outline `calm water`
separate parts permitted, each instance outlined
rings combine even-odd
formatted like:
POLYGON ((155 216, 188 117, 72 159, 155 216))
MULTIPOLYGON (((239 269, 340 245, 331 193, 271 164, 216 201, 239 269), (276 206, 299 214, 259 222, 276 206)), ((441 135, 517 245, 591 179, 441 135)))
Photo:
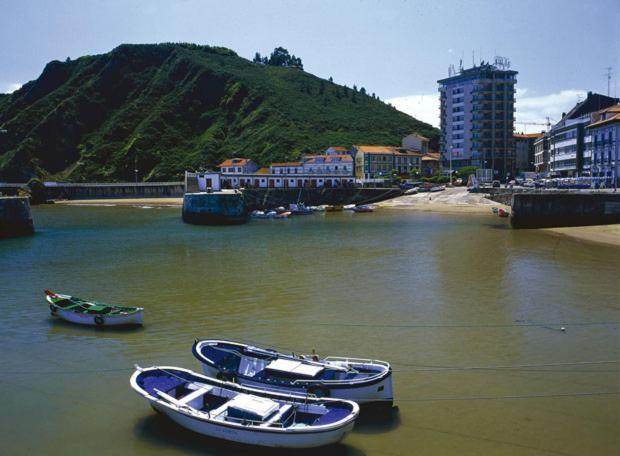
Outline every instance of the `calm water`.
POLYGON ((0 341, 3 351, 0 378, 0 454, 256 454, 252 450, 193 435, 158 416, 128 386, 132 364, 168 364, 200 369, 189 350, 195 337, 236 338, 289 350, 378 358, 393 362, 397 411, 384 418, 367 416, 341 444, 322 450, 321 454, 349 455, 452 454, 611 455, 620 452, 620 283, 620 249, 579 242, 534 231, 513 231, 493 216, 452 216, 384 210, 373 214, 326 214, 281 221, 256 221, 239 227, 199 227, 182 224, 179 209, 50 206, 34 209, 37 236, 0 242, 0 341), (45 288, 116 303, 145 306, 146 327, 136 330, 104 330, 75 326, 51 319, 41 291, 45 288))

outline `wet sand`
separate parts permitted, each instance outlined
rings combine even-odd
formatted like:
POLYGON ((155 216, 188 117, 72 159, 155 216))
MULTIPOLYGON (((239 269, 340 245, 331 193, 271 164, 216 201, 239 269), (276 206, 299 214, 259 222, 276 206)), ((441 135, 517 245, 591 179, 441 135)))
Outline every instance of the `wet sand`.
POLYGON ((620 224, 616 224, 612 225, 587 226, 579 227, 570 227, 550 228, 542 229, 545 231, 559 235, 571 237, 580 240, 607 244, 609 245, 620 246, 620 224))

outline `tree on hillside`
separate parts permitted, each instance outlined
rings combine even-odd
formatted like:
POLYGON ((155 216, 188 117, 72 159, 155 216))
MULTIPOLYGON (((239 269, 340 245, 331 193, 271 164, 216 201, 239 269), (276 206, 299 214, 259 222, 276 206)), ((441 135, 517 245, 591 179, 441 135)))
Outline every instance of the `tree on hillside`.
POLYGON ((272 66, 289 67, 293 67, 298 68, 303 70, 303 66, 301 58, 297 57, 294 55, 289 54, 288 50, 282 47, 278 47, 271 53, 269 58, 265 57, 261 57, 260 53, 256 52, 253 62, 257 63, 261 63, 272 66))
POLYGON ((333 77, 330 76, 328 80, 330 83, 333 83, 333 77))
POLYGON ((366 95, 366 89, 363 87, 361 87, 360 92, 362 95, 366 95))

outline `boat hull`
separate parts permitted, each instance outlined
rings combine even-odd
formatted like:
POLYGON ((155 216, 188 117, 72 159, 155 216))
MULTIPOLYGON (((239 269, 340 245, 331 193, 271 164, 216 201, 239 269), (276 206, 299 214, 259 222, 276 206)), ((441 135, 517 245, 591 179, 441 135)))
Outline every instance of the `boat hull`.
POLYGON ((169 408, 154 400, 150 400, 151 406, 158 412, 164 415, 179 425, 194 432, 211 437, 238 443, 268 447, 295 448, 311 448, 324 446, 340 442, 353 428, 355 423, 350 423, 344 427, 328 431, 307 432, 303 434, 297 433, 273 432, 258 432, 254 430, 245 430, 209 422, 195 418, 169 408))
MULTIPOLYGON (((279 385, 262 381, 258 381, 249 376, 243 375, 238 372, 233 375, 229 374, 226 378, 241 385, 289 394, 305 395, 312 394, 317 396, 354 401, 361 405, 383 405, 390 408, 393 404, 393 395, 392 372, 391 368, 386 362, 387 368, 383 373, 367 380, 358 380, 353 382, 328 380, 322 381, 299 381, 294 385, 279 385)), ((201 344, 209 341, 197 341, 192 348, 193 354, 200 362, 205 375, 216 378, 221 378, 222 374, 217 365, 209 362, 201 353, 201 344)), ((331 358, 341 362, 346 362, 347 358, 331 358)), ((361 364, 352 359, 350 365, 361 364)))
POLYGON ((65 310, 59 309, 52 313, 53 314, 67 321, 78 324, 96 326, 110 326, 133 325, 143 325, 143 311, 136 312, 135 314, 116 316, 81 314, 65 310))

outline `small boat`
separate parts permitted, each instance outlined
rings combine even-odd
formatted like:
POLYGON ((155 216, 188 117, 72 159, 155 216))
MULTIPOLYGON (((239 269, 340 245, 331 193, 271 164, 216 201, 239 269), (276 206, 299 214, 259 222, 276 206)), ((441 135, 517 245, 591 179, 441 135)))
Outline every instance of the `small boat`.
POLYGON ((419 193, 418 192, 418 188, 416 187, 415 187, 407 189, 404 193, 406 195, 411 195, 419 193))
POLYGON ((361 205, 353 208, 352 210, 357 213, 366 213, 373 212, 374 210, 374 208, 372 206, 368 205, 361 205))
POLYGON ((278 213, 272 217, 275 219, 288 219, 292 212, 286 211, 283 212, 278 213))
POLYGON ((302 203, 297 203, 299 204, 291 204, 289 205, 289 209, 292 215, 309 215, 313 213, 313 210, 307 207, 302 203))
POLYGON ((492 213, 494 214, 498 214, 499 208, 497 207, 492 207, 492 213))
POLYGON ((352 210, 357 206, 354 204, 348 204, 350 205, 345 205, 343 206, 343 210, 352 210))
POLYGON ((144 309, 140 307, 125 307, 110 305, 93 301, 87 301, 77 297, 55 293, 45 289, 46 298, 52 315, 74 323, 89 325, 104 326, 131 325, 143 325, 143 313, 144 309))
POLYGON ((510 213, 507 211, 501 208, 499 208, 498 213, 499 217, 505 218, 510 216, 510 213))
POLYGON ((343 209, 343 205, 330 205, 326 206, 326 211, 329 212, 333 212, 342 211, 343 209))
POLYGON ((446 187, 445 185, 438 185, 440 186, 435 186, 431 187, 429 191, 432 192, 436 192, 443 191, 447 188, 446 187))
POLYGON ((130 380, 131 387, 148 401, 153 408, 182 426, 197 433, 234 442, 267 447, 300 448, 312 448, 336 443, 352 430, 360 408, 352 401, 297 396, 250 388, 204 376, 186 369, 154 366, 147 368, 137 367, 130 380))
POLYGON ((246 386, 303 395, 312 394, 318 397, 330 397, 355 401, 359 403, 373 403, 391 406, 393 402, 392 371, 390 364, 383 361, 343 357, 332 357, 320 358, 315 354, 310 355, 286 354, 270 349, 261 348, 234 341, 216 340, 208 340, 195 341, 192 350, 193 354, 202 364, 204 373, 209 376, 233 381, 246 386))

